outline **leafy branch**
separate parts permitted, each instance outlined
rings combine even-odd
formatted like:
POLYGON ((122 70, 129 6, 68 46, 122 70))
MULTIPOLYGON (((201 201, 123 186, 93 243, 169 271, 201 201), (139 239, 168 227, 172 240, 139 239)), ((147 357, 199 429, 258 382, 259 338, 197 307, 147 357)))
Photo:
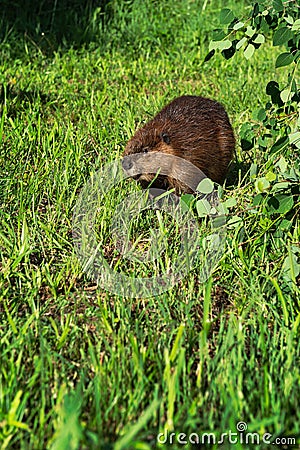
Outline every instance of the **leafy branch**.
POLYGON ((265 90, 269 98, 265 106, 252 113, 253 120, 242 124, 239 131, 241 149, 247 151, 256 148, 259 161, 262 161, 262 170, 259 170, 257 163, 253 162, 250 169, 249 175, 257 194, 253 199, 253 206, 262 206, 265 217, 274 218, 281 216, 276 226, 277 231, 284 232, 292 229, 293 225, 299 216, 300 204, 300 164, 299 160, 300 138, 300 100, 299 81, 296 76, 300 58, 300 6, 298 0, 283 1, 279 0, 258 0, 253 3, 247 16, 238 18, 230 8, 223 8, 220 13, 220 28, 214 30, 205 61, 210 60, 218 51, 226 60, 233 57, 240 51, 248 61, 260 47, 265 45, 282 48, 274 63, 276 70, 284 70, 284 82, 281 87, 276 80, 266 80, 265 90))

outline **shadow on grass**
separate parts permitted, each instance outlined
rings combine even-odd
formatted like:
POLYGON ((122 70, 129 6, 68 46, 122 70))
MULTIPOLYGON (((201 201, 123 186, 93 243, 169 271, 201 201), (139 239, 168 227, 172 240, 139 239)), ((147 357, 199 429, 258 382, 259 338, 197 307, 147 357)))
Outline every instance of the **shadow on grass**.
POLYGON ((47 94, 38 90, 26 90, 20 89, 13 85, 6 85, 5 87, 0 85, 0 114, 2 113, 4 105, 6 105, 6 112, 7 116, 13 118, 17 117, 18 113, 30 105, 35 105, 39 104, 44 107, 55 103, 55 98, 53 98, 47 94))
MULTIPOLYGON (((51 55, 60 48, 67 49, 70 47, 78 48, 87 43, 101 39, 101 33, 103 28, 104 20, 108 19, 112 13, 108 0, 65 0, 59 1, 55 0, 33 1, 29 0, 12 2, 8 0, 1 1, 0 24, 0 45, 8 42, 26 39, 47 55, 51 55)), ((22 57, 21 51, 18 52, 18 45, 14 46, 10 46, 10 54, 13 52, 15 57, 22 57)), ((24 54, 24 46, 22 46, 22 51, 24 54)))

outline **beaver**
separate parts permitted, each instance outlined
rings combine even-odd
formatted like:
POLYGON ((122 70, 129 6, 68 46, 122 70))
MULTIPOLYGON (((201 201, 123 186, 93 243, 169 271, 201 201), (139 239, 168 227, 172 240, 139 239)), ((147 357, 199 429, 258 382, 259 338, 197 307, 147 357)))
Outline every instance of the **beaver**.
MULTIPOLYGON (((168 104, 151 120, 138 130, 126 145, 123 157, 137 153, 160 152, 185 159, 201 170, 205 175, 213 181, 220 184, 224 182, 228 167, 232 159, 235 145, 234 133, 227 114, 223 106, 216 101, 199 96, 185 95, 174 99, 168 104)), ((153 187, 175 188, 175 191, 182 193, 191 191, 184 183, 178 181, 170 176, 157 176, 146 172, 135 178, 145 187, 151 182, 153 187)))

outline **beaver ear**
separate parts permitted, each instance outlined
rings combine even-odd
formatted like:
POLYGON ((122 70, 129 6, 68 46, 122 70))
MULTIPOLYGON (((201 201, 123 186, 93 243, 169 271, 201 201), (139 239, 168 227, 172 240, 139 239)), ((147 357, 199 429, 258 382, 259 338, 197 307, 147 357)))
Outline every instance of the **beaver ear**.
POLYGON ((170 144, 170 137, 167 133, 163 132, 162 131, 161 136, 162 139, 166 144, 170 144))

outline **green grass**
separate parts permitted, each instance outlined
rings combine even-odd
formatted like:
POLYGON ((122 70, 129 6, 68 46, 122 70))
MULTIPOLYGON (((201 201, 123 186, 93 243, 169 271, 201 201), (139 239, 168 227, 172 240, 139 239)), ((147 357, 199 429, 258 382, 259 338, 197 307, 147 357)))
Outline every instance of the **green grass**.
MULTIPOLYGON (((299 343, 300 312, 299 278, 285 261, 296 253, 300 239, 299 217, 295 217, 292 228, 283 232, 276 227, 276 220, 265 215, 262 207, 253 214, 253 199, 258 192, 248 170, 251 163, 257 163, 259 177, 267 173, 269 155, 261 155, 258 150, 243 152, 237 144, 237 175, 224 192, 224 199, 234 197, 237 203, 229 211, 243 220, 228 227, 224 254, 208 282, 200 284, 197 267, 168 292, 151 298, 123 298, 95 285, 83 272, 74 250, 72 236, 72 213, 81 188, 100 167, 119 158, 127 141, 137 127, 151 117, 169 100, 183 94, 194 94, 212 97, 222 102, 227 109, 238 137, 239 129, 267 99, 264 88, 267 80, 279 79, 273 64, 279 50, 268 46, 248 61, 239 56, 227 61, 218 56, 203 65, 212 29, 218 26, 218 14, 223 2, 186 2, 134 2, 132 6, 112 1, 109 19, 104 32, 95 17, 91 25, 95 33, 89 47, 63 47, 50 55, 24 35, 13 32, 3 42, 0 80, 2 85, 0 170, 1 196, 0 227, 0 340, 1 356, 0 379, 0 449, 146 449, 168 447, 156 443, 157 433, 215 433, 236 432, 236 422, 243 421, 248 424, 248 431, 295 438, 298 443, 300 434, 299 343)), ((134 189, 134 184, 124 183, 120 189, 104 201, 97 231, 112 261, 117 255, 108 233, 109 219, 121 198, 134 189)), ((149 276, 150 268, 135 263, 128 269, 149 276)), ((147 219, 159 226, 159 219, 141 218, 141 230, 148 239, 147 219)), ((234 448, 270 448, 267 444, 247 446, 239 442, 234 448)), ((247 2, 231 5, 235 11, 247 8, 247 2)), ((169 448, 183 448, 176 442, 169 448)))

